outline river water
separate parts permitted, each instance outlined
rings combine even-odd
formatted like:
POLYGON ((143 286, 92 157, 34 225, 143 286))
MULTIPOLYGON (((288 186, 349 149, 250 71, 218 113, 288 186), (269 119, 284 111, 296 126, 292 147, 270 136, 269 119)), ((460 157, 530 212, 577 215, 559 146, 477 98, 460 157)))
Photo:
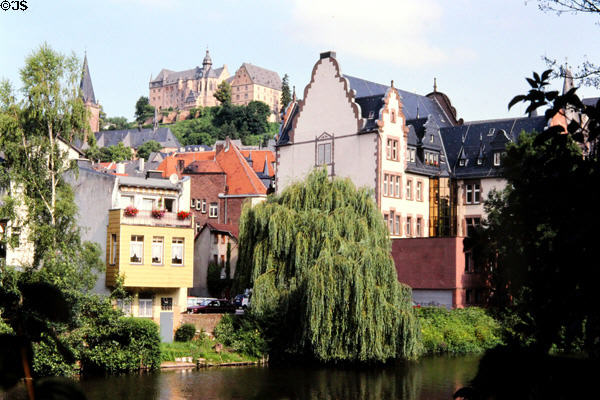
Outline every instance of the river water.
POLYGON ((467 384, 475 375, 479 358, 474 356, 454 357, 439 356, 423 358, 415 362, 398 362, 392 365, 358 369, 349 369, 314 367, 228 367, 194 370, 174 370, 157 373, 82 379, 80 383, 89 400, 107 399, 111 400, 124 399, 138 400, 169 399, 243 400, 256 399, 364 400, 387 399, 428 400, 450 400, 456 389, 467 384))

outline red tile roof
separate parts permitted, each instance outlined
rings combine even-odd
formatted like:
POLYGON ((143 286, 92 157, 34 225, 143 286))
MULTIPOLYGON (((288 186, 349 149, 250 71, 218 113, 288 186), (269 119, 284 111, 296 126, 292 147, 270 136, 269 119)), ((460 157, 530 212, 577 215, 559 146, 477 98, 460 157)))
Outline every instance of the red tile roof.
POLYGON ((179 161, 184 161, 184 168, 191 166, 196 170, 189 173, 213 173, 224 172, 227 176, 227 184, 228 188, 227 195, 248 195, 267 194, 267 189, 256 174, 263 172, 265 160, 268 164, 269 176, 275 176, 272 164, 275 160, 274 152, 267 150, 246 150, 240 151, 231 141, 227 141, 225 145, 217 151, 179 153, 166 157, 156 169, 163 171, 164 178, 174 174, 181 176, 182 170, 177 168, 179 161), (251 168, 246 158, 251 158, 253 166, 251 168))

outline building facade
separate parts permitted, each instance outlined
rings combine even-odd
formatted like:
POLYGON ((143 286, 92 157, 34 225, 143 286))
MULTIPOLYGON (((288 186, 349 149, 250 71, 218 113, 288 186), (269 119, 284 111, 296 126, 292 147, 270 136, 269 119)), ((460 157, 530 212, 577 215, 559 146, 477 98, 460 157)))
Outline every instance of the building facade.
POLYGON ((192 108, 216 106, 218 103, 214 96, 219 84, 230 76, 226 64, 219 68, 213 68, 212 61, 208 49, 202 63, 202 67, 196 67, 188 70, 180 71, 173 71, 166 69, 162 69, 158 75, 149 82, 149 103, 158 111, 171 109, 188 110, 192 108))
POLYGON ((252 101, 261 101, 267 104, 271 110, 271 114, 269 120, 272 122, 278 121, 279 112, 281 107, 280 103, 282 86, 282 82, 277 72, 272 71, 247 63, 243 63, 231 80, 232 98, 232 104, 239 105, 246 105, 252 101))

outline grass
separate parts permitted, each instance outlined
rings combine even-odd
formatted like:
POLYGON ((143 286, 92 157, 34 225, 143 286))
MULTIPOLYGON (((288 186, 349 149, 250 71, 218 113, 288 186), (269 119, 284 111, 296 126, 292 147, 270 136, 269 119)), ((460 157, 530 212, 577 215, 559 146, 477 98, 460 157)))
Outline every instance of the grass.
POLYGON ((218 353, 213 349, 217 341, 209 338, 205 335, 188 342, 161 343, 161 361, 175 361, 176 358, 183 357, 192 357, 195 362, 199 358, 205 359, 207 363, 219 364, 223 363, 240 362, 254 362, 259 360, 259 358, 246 355, 235 351, 229 348, 223 347, 221 353, 218 353))

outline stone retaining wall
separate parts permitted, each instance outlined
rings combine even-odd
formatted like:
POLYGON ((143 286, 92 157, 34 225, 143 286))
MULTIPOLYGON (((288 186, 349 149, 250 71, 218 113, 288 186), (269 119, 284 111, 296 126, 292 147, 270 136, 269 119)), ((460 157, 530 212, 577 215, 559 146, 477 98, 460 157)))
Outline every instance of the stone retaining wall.
POLYGON ((214 330, 216 326, 219 322, 223 316, 223 314, 181 314, 181 324, 190 323, 195 326, 197 331, 201 331, 202 330, 211 336, 214 335, 214 330))

